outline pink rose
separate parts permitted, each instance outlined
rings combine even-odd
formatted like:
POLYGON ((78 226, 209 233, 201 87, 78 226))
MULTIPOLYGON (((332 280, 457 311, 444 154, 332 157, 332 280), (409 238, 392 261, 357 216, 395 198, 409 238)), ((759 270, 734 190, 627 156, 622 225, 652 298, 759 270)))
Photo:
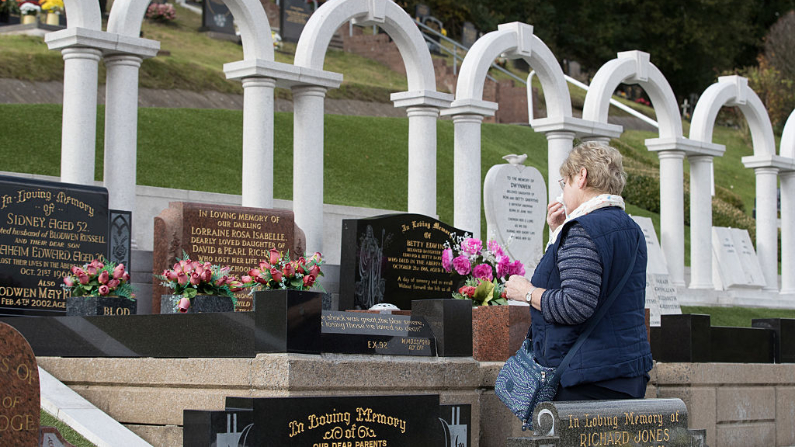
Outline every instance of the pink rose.
POLYGON ((259 269, 262 270, 269 270, 271 267, 269 263, 263 260, 264 261, 260 261, 259 265, 259 269))
POLYGON ((447 249, 443 250, 442 255, 442 265, 445 271, 449 272, 451 271, 453 255, 452 253, 452 249, 447 249))
POLYGON ((107 285, 103 284, 104 285, 100 285, 98 289, 100 295, 103 296, 108 295, 108 294, 110 291, 109 287, 107 285))
POLYGON ((178 279, 179 275, 180 274, 173 270, 169 270, 171 271, 164 271, 163 277, 164 276, 170 281, 175 281, 178 279))
POLYGON ((470 255, 474 255, 479 254, 482 248, 482 243, 479 239, 473 238, 465 238, 461 244, 461 250, 465 253, 470 255))
POLYGON ((89 265, 86 269, 86 273, 91 276, 93 276, 97 274, 98 269, 92 265, 89 265))
POLYGON ((212 271, 208 269, 205 269, 202 273, 200 277, 203 282, 210 282, 212 279, 212 271))
POLYGON ((63 278, 63 280, 64 284, 68 287, 73 287, 74 285, 74 281, 73 277, 69 276, 67 276, 63 278))
POLYGON ((239 281, 233 280, 228 283, 231 292, 238 292, 244 289, 243 284, 242 285, 239 281))
POLYGON ((252 277, 247 275, 243 275, 241 278, 242 282, 245 283, 251 283, 252 281, 252 277))
POLYGON ((281 272, 275 268, 271 268, 271 270, 270 272, 272 277, 274 281, 279 282, 281 282, 282 278, 282 272, 281 272))
POLYGON ((195 273, 191 273, 190 278, 190 283, 195 286, 201 283, 201 278, 198 274, 194 272, 195 273))
POLYGON ((524 266, 520 260, 516 260, 511 264, 509 269, 510 271, 510 275, 517 275, 524 276, 525 274, 525 270, 524 266))
POLYGON ((113 279, 109 281, 107 285, 111 290, 115 290, 120 284, 120 280, 116 279, 113 279))
POLYGON ((177 281, 180 286, 184 286, 188 283, 189 279, 187 275, 183 272, 179 272, 177 276, 177 281))
POLYGON ((454 268, 459 275, 467 275, 470 273, 471 265, 469 260, 465 255, 461 255, 453 259, 452 263, 454 268))
POLYGON ((78 275, 82 270, 80 267, 76 266, 72 266, 70 270, 73 275, 78 275))
POLYGON ((306 288, 312 287, 313 283, 314 285, 315 279, 314 277, 310 275, 307 275, 303 277, 303 283, 306 288))
POLYGON ((125 271, 125 268, 123 264, 119 264, 114 268, 113 273, 113 278, 116 279, 120 279, 123 275, 125 271))
POLYGON ((501 256, 505 256, 505 254, 503 248, 494 240, 489 240, 487 244, 488 250, 490 251, 498 258, 501 256))
POLYGON ((497 256, 497 260, 496 271, 497 277, 500 278, 507 276, 511 274, 511 265, 510 260, 508 256, 497 256))
POLYGON ((312 257, 311 260, 315 262, 321 262, 322 260, 322 254, 319 252, 315 252, 312 257))
POLYGON ((126 282, 129 282, 130 280, 130 274, 127 272, 125 272, 122 277, 122 280, 126 282))
POLYGON ((288 278, 291 278, 295 276, 296 270, 293 262, 290 262, 285 265, 283 269, 283 275, 288 278))
POLYGON ((103 270, 99 275, 98 280, 99 283, 101 284, 105 284, 107 283, 109 279, 109 275, 108 272, 103 270))
POLYGON ((459 289, 459 293, 468 297, 471 298, 475 295, 476 288, 472 286, 464 286, 459 289))
POLYGON ((190 299, 186 298, 182 297, 184 298, 181 298, 178 304, 178 309, 180 313, 186 313, 188 310, 191 304, 190 299))
POLYGON ((269 262, 271 266, 278 264, 281 256, 279 251, 275 248, 271 248, 269 251, 269 262))
POLYGON ((488 280, 489 281, 493 280, 493 271, 491 266, 487 264, 480 264, 475 266, 473 270, 473 275, 475 278, 488 280))
POLYGON ((222 286, 226 284, 228 277, 226 276, 222 276, 215 281, 215 285, 218 286, 222 286))
POLYGON ((309 275, 313 277, 313 280, 317 278, 319 275, 321 270, 319 265, 314 265, 310 268, 309 275))
POLYGON ((78 276, 78 280, 81 285, 87 285, 89 282, 89 276, 84 273, 78 276))

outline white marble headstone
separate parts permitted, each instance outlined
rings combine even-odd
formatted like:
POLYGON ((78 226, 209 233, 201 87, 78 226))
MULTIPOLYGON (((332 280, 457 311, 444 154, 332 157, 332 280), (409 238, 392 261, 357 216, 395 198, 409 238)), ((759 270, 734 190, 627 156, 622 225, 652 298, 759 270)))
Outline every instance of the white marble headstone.
POLYGON ((633 220, 640 226, 646 239, 648 260, 647 264, 646 287, 646 306, 650 311, 650 326, 657 326, 661 325, 661 315, 672 314, 681 314, 681 309, 677 298, 675 286, 671 283, 667 265, 660 246, 652 220, 646 217, 632 216, 633 220))
POLYGON ((512 164, 495 165, 487 173, 484 183, 484 206, 487 223, 487 236, 494 239, 504 247, 512 259, 518 259, 524 264, 527 274, 531 274, 541 257, 543 248, 543 230, 546 218, 547 198, 546 186, 540 171, 533 167, 522 165, 514 159, 512 164))
POLYGON ((713 281, 717 289, 740 288, 760 288, 766 285, 763 273, 747 230, 743 229, 720 227, 713 227, 712 232, 713 254, 713 281))

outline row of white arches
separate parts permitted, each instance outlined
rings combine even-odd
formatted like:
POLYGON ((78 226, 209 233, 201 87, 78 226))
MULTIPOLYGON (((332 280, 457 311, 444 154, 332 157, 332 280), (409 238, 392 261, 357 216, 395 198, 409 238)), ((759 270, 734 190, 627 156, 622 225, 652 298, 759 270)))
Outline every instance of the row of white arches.
MULTIPOLYGON (((455 96, 437 92, 432 59, 423 38, 411 17, 391 0, 330 0, 313 13, 300 36, 293 65, 275 62, 268 19, 258 0, 225 0, 241 32, 244 59, 223 66, 228 79, 241 79, 244 90, 242 205, 267 208, 273 207, 273 139, 274 87, 291 88, 294 102, 294 158, 293 185, 295 220, 307 235, 307 250, 323 251, 323 108, 326 90, 340 86, 343 75, 322 70, 325 54, 334 32, 346 22, 379 26, 394 40, 407 68, 408 91, 391 95, 396 107, 406 107, 409 124, 408 212, 436 215, 436 121, 440 114, 453 117, 455 132, 454 226, 480 234, 481 185, 469 179, 481 177, 480 154, 482 118, 493 115, 497 105, 482 98, 488 68, 496 57, 523 58, 537 74, 542 85, 548 117, 530 121, 535 131, 544 133, 548 141, 549 199, 558 195, 558 168, 569 152, 575 138, 607 141, 622 134, 622 127, 608 124, 609 99, 619 84, 639 84, 649 95, 659 123, 659 137, 645 141, 649 150, 658 152, 661 173, 661 243, 673 284, 684 286, 684 240, 683 161, 686 156, 691 164, 691 288, 712 288, 712 274, 710 173, 713 157, 722 155, 726 148, 711 142, 717 112, 724 106, 738 106, 748 121, 752 134, 754 155, 743 159, 745 166, 755 170, 757 213, 756 243, 768 290, 778 290, 778 258, 776 188, 781 179, 782 293, 795 293, 795 117, 786 124, 778 155, 770 120, 761 101, 740 76, 722 77, 702 94, 693 114, 689 138, 683 135, 681 117, 674 93, 665 78, 646 53, 635 51, 620 53, 597 72, 586 97, 582 118, 574 118, 565 77, 553 53, 533 32, 533 26, 521 23, 507 23, 480 38, 470 49, 460 69, 455 96)), ((149 0, 115 0, 106 31, 102 31, 99 6, 94 0, 64 0, 69 16, 69 28, 45 36, 50 48, 62 51, 65 62, 61 181, 88 185, 93 182, 97 73, 99 58, 104 58, 107 75, 104 176, 112 208, 134 211, 136 176, 138 72, 142 59, 156 55, 160 43, 138 37, 149 0)))

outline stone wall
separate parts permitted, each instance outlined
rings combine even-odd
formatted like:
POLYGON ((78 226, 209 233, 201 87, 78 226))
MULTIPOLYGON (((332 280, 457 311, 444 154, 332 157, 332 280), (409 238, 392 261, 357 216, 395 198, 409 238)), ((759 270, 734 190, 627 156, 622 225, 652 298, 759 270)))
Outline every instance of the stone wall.
MULTIPOLYGON (((111 359, 38 357, 38 364, 101 409, 156 446, 182 445, 182 409, 222 410, 226 396, 268 397, 273 396, 341 395, 440 394, 442 404, 472 404, 473 446, 504 447, 507 437, 523 437, 520 422, 502 405, 492 388, 502 362, 478 362, 470 358, 417 358, 386 356, 260 354, 256 358, 228 359, 111 359)), ((795 364, 751 364, 657 363, 651 375, 646 398, 680 398, 687 404, 690 428, 707 429, 707 444, 714 447, 762 447, 795 445, 795 364)))

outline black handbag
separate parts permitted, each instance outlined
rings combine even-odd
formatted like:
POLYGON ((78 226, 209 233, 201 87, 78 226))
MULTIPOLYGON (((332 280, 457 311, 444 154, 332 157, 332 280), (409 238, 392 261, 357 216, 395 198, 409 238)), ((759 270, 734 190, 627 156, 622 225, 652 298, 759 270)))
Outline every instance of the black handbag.
MULTIPOLYGON (((527 337, 515 355, 507 360, 498 375, 495 385, 495 393, 500 399, 523 423, 522 430, 532 429, 532 422, 531 418, 533 410, 538 403, 553 400, 556 394, 562 373, 567 367, 575 354, 611 306, 629 278, 637 258, 637 252, 631 262, 626 272, 619 283, 606 299, 603 304, 589 321, 582 333, 557 368, 545 367, 537 363, 533 353, 529 330, 527 337)), ((638 244, 644 241, 639 238, 638 244)))

